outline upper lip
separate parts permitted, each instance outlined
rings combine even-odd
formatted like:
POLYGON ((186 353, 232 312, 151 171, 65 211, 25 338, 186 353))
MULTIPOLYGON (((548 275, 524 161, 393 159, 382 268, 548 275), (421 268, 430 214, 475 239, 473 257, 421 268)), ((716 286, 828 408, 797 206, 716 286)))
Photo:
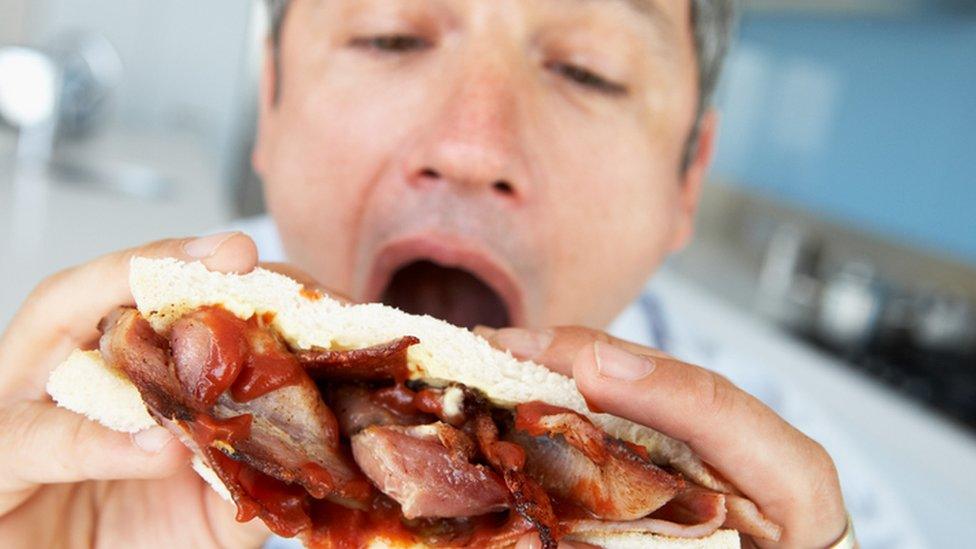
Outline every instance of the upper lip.
POLYGON ((396 271, 415 261, 427 260, 442 266, 463 269, 475 275, 500 296, 508 310, 509 317, 513 325, 519 325, 523 317, 523 295, 516 278, 506 263, 479 243, 453 235, 438 233, 425 233, 395 239, 382 246, 376 256, 365 289, 365 297, 368 302, 379 301, 396 271))

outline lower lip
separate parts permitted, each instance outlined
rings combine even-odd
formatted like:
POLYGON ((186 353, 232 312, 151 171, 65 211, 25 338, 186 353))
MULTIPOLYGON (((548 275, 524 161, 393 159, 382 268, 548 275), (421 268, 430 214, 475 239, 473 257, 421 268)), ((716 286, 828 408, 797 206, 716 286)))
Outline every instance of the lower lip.
POLYGON ((373 302, 380 300, 383 292, 396 271, 414 261, 428 260, 445 267, 464 269, 476 275, 501 297, 507 307, 511 322, 515 325, 522 325, 523 316, 521 294, 514 282, 515 278, 498 260, 482 248, 473 246, 454 237, 441 235, 425 235, 400 239, 385 245, 378 254, 368 281, 365 294, 366 300, 373 302))

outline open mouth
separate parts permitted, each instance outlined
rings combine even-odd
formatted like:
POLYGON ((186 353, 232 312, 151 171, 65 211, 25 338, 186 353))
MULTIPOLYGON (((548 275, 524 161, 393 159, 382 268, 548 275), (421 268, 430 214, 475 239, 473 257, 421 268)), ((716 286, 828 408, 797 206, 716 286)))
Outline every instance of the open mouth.
POLYGON ((471 328, 480 325, 498 328, 511 325, 511 313, 502 296, 475 274, 461 268, 443 266, 428 260, 417 260, 402 266, 393 273, 381 296, 382 302, 410 313, 429 315, 462 327, 471 328))

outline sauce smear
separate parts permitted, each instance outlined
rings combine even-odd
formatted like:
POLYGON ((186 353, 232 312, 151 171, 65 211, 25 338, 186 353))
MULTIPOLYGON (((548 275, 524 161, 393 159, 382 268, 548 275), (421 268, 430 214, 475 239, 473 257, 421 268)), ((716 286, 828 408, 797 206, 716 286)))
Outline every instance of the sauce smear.
POLYGON ((203 376, 198 379, 193 391, 193 396, 197 402, 208 408, 213 406, 221 394, 225 392, 238 377, 246 359, 248 352, 245 334, 247 327, 246 323, 221 307, 212 306, 199 309, 201 319, 211 334, 211 342, 203 376))
POLYGON ((308 495, 300 486, 285 483, 262 473, 247 465, 233 459, 214 449, 209 449, 207 453, 221 477, 230 481, 232 492, 237 488, 235 500, 238 510, 236 518, 238 522, 246 522, 256 517, 260 517, 274 533, 286 537, 292 537, 310 528, 312 524, 308 511, 309 505, 308 495))
POLYGON ((206 408, 212 407, 223 393, 229 390, 233 399, 239 402, 247 402, 280 388, 296 384, 303 379, 304 373, 297 359, 267 324, 274 319, 271 314, 255 315, 245 322, 220 306, 208 306, 198 309, 195 320, 203 323, 210 334, 210 347, 203 374, 197 381, 192 391, 194 399, 206 408))
POLYGON ((218 442, 233 446, 250 437, 253 415, 247 414, 223 420, 214 418, 206 414, 199 413, 193 422, 189 423, 194 440, 202 447, 209 447, 218 442))

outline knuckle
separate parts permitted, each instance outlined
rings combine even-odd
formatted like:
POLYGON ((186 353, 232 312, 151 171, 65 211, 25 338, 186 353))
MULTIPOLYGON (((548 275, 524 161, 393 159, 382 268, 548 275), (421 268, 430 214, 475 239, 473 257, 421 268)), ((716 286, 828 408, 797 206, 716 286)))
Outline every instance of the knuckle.
POLYGON ((143 244, 132 248, 126 249, 110 255, 115 262, 115 266, 124 272, 128 271, 129 265, 132 258, 140 256, 149 256, 153 257, 162 256, 173 256, 178 254, 185 244, 194 239, 191 237, 185 237, 181 238, 169 238, 161 239, 143 244))
POLYGON ((144 246, 117 251, 103 256, 92 262, 92 266, 105 276, 109 276, 126 277, 129 270, 129 266, 131 259, 142 251, 151 249, 155 244, 144 245, 144 246))
POLYGON ((43 431, 40 427, 41 417, 28 403, 22 403, 5 408, 0 414, 0 432, 5 433, 5 439, 16 442, 4 445, 9 453, 8 458, 13 463, 25 463, 39 458, 30 450, 37 447, 38 438, 42 435, 43 431))
POLYGON ((128 272, 132 258, 142 255, 152 256, 163 255, 170 255, 178 249, 186 239, 181 240, 175 239, 164 239, 113 252, 100 257, 88 264, 100 272, 108 275, 125 277, 128 272))
POLYGON ((812 441, 812 451, 813 455, 812 460, 814 464, 813 470, 816 472, 816 477, 824 482, 829 482, 836 484, 839 475, 835 464, 832 458, 826 449, 819 443, 812 441))
POLYGON ((180 244, 180 240, 169 239, 154 242, 135 248, 110 253, 81 264, 63 269, 41 280, 33 289, 30 294, 32 300, 44 299, 56 294, 81 275, 91 271, 97 271, 99 278, 106 274, 121 273, 127 273, 131 258, 140 254, 150 253, 155 250, 163 249, 171 245, 180 244))
POLYGON ((840 487, 838 470, 833 460, 825 448, 817 442, 810 439, 808 463, 808 483, 804 491, 811 509, 821 509, 826 515, 834 512, 835 503, 840 499, 840 487))
POLYGON ((71 449, 70 451, 61 455, 59 461, 59 467, 64 470, 77 469, 86 477, 91 476, 88 472, 94 464, 88 459, 73 459, 68 456, 84 456, 88 454, 88 448, 93 442, 93 423, 85 419, 78 417, 72 424, 66 427, 66 434, 67 448, 71 449))
POLYGON ((599 341, 605 343, 611 343, 611 337, 601 331, 582 326, 570 325, 565 326, 560 326, 556 328, 559 335, 565 338, 580 341, 599 341))
POLYGON ((30 339, 39 339, 49 343, 63 338, 71 332, 72 326, 66 325, 61 315, 50 313, 61 304, 69 293, 74 280, 80 267, 73 267, 58 272, 45 278, 31 291, 18 314, 19 324, 26 328, 28 334, 33 334, 30 339))
POLYGON ((72 426, 59 422, 45 421, 45 415, 50 414, 50 410, 38 412, 34 417, 32 432, 33 442, 30 447, 37 449, 44 449, 45 459, 50 460, 50 464, 55 465, 54 470, 61 471, 69 470, 72 465, 65 454, 57 450, 60 441, 65 440, 66 435, 70 441, 72 426))
POLYGON ((735 409, 739 402, 738 389, 725 377, 706 369, 698 369, 688 372, 695 377, 690 382, 688 396, 692 401, 688 402, 683 407, 688 410, 694 410, 696 419, 691 427, 687 442, 694 443, 700 439, 707 438, 716 427, 723 424, 731 414, 735 414, 735 409))
MULTIPOLYGON (((10 437, 11 440, 20 440, 20 434, 18 425, 14 420, 14 415, 13 410, 9 407, 0 409, 0 433, 3 433, 10 437)), ((15 449, 20 445, 9 445, 8 449, 15 449)))
POLYGON ((736 395, 737 390, 730 380, 719 374, 708 370, 702 370, 703 374, 700 383, 698 394, 702 396, 703 400, 701 404, 709 415, 719 418, 728 415, 732 410, 737 402, 736 395))

